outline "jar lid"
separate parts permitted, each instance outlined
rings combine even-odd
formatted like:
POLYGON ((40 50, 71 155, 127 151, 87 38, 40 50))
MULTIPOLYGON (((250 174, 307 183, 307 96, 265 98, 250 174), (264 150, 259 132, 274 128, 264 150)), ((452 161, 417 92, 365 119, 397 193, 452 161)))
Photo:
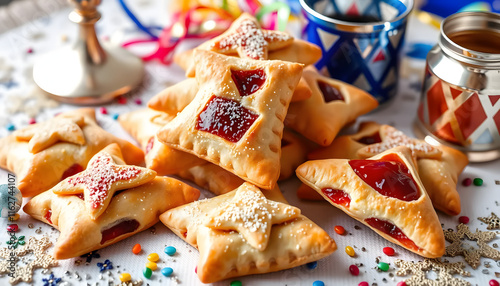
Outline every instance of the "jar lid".
POLYGON ((463 12, 449 16, 442 22, 441 29, 441 35, 439 40, 439 44, 442 50, 449 55, 460 61, 464 61, 472 64, 476 63, 487 66, 492 65, 497 66, 500 62, 500 45, 498 48, 499 52, 497 53, 486 52, 479 49, 472 49, 463 44, 454 42, 453 36, 461 33, 466 35, 466 32, 475 33, 481 32, 484 37, 493 35, 500 40, 500 14, 488 12, 463 12))

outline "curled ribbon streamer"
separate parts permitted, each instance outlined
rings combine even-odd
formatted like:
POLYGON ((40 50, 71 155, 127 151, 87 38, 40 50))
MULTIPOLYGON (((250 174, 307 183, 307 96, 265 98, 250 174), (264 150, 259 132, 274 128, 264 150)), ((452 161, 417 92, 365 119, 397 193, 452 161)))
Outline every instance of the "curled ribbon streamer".
POLYGON ((176 13, 172 15, 172 22, 170 25, 163 29, 159 37, 155 39, 154 38, 130 41, 123 44, 124 47, 144 43, 157 43, 157 49, 152 53, 141 58, 145 61, 148 61, 156 59, 165 64, 171 64, 173 53, 178 44, 185 39, 210 38, 221 33, 218 31, 212 31, 189 34, 190 28, 197 26, 200 27, 201 21, 192 20, 194 13, 205 13, 214 12, 219 17, 213 20, 219 23, 224 23, 227 28, 234 19, 227 11, 222 9, 202 6, 198 6, 190 9, 184 13, 176 13), (173 27, 180 22, 183 28, 180 35, 173 35, 173 27))
POLYGON ((133 45, 149 43, 156 43, 156 50, 150 54, 140 57, 145 61, 155 60, 156 59, 165 64, 171 64, 173 54, 177 45, 186 39, 212 38, 220 34, 231 25, 232 21, 244 11, 251 12, 259 21, 265 15, 270 14, 269 17, 270 22, 268 26, 275 27, 277 22, 279 31, 284 31, 290 15, 290 6, 285 3, 278 2, 262 6, 258 0, 222 0, 221 8, 215 5, 216 0, 208 0, 210 6, 198 5, 193 7, 193 3, 200 3, 200 1, 184 0, 180 0, 180 11, 173 14, 171 23, 162 30, 159 36, 152 31, 162 29, 158 27, 148 27, 143 25, 126 4, 124 0, 118 0, 124 11, 140 30, 147 34, 151 38, 134 40, 122 44, 123 47, 128 47, 133 45), (217 15, 210 20, 221 26, 225 29, 214 29, 203 32, 203 24, 211 15, 217 15), (195 15, 203 15, 202 20, 196 19, 195 15))
POLYGON ((268 5, 263 6, 259 9, 255 15, 258 21, 262 21, 261 20, 264 15, 271 14, 271 22, 277 22, 279 31, 283 31, 286 29, 286 25, 290 16, 291 12, 290 6, 285 3, 281 2, 275 2, 268 5))
POLYGON ((125 0, 118 0, 120 4, 124 11, 127 15, 134 23, 138 28, 147 34, 154 39, 158 39, 158 37, 154 34, 151 32, 151 28, 144 26, 132 12, 128 7, 125 2, 125 0))

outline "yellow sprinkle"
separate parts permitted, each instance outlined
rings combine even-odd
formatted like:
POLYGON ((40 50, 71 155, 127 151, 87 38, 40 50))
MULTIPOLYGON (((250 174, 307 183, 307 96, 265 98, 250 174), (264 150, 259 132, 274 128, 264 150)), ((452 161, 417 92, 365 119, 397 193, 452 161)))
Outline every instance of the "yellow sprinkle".
POLYGON ((131 275, 128 273, 124 273, 120 274, 119 278, 121 282, 127 282, 131 281, 131 275))
POLYGON ((349 256, 354 257, 356 255, 354 249, 350 246, 346 246, 345 251, 349 256))
POLYGON ((8 220, 11 221, 17 221, 19 218, 21 216, 17 213, 13 216, 9 216, 8 220))
POLYGON ((147 262, 146 265, 146 267, 152 270, 153 271, 155 271, 157 268, 157 264, 154 262, 147 262))
POLYGON ((147 259, 152 262, 157 262, 159 259, 159 255, 156 253, 152 253, 148 255, 147 259))

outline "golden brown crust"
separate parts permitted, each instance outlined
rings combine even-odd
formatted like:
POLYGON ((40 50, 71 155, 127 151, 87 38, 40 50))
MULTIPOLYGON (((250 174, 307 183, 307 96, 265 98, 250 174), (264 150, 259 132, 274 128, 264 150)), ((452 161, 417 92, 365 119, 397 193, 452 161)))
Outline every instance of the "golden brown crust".
POLYGON ((456 189, 458 179, 458 175, 462 173, 463 169, 467 166, 468 162, 467 156, 461 152, 452 148, 441 145, 443 146, 436 147, 443 152, 442 158, 439 160, 427 159, 418 159, 417 164, 419 172, 419 175, 435 207, 440 210, 450 215, 458 215, 461 211, 461 203, 459 194, 456 189))
MULTIPOLYGON (((54 258, 59 259, 65 259, 77 256, 107 246, 143 230, 157 223, 159 214, 171 208, 196 200, 199 196, 199 191, 173 178, 155 177, 155 172, 147 169, 134 166, 124 165, 122 154, 117 144, 113 144, 108 146, 92 158, 86 170, 64 180, 51 189, 31 199, 23 209, 26 213, 37 219, 50 224, 59 229, 61 233, 54 249, 54 258), (122 234, 115 237, 108 237, 105 231, 123 222, 132 226, 122 234), (101 165, 109 158, 110 169, 105 165, 101 165), (92 181, 78 180, 86 176, 90 177, 92 181), (83 192, 84 198, 80 198, 83 192)), ((120 231, 114 229, 113 234, 120 231)))
POLYGON ((310 66, 304 69, 303 77, 307 82, 312 91, 312 95, 309 99, 295 103, 291 103, 288 112, 284 125, 293 129, 312 141, 323 146, 329 146, 338 133, 344 126, 353 121, 359 116, 364 114, 372 110, 378 106, 378 102, 370 95, 364 91, 346 83, 322 76, 318 72, 314 67, 310 66), (336 88, 344 96, 344 101, 340 100, 334 100, 329 102, 325 102, 323 95, 318 85, 319 80, 320 81, 336 88), (332 115, 336 116, 332 120, 332 115))
POLYGON ((190 168, 206 163, 206 161, 195 156, 167 146, 158 141, 154 134, 164 125, 171 121, 175 117, 166 113, 153 110, 146 108, 123 114, 119 116, 118 120, 124 129, 139 142, 146 154, 145 157, 146 166, 155 171, 160 175, 169 175, 184 171, 190 168))
MULTIPOLYGON (((125 157, 125 161, 130 164, 141 165, 144 159, 144 154, 140 149, 129 142, 116 137, 99 127, 96 121, 94 109, 88 108, 83 108, 60 114, 55 118, 64 117, 70 118, 75 117, 83 117, 84 123, 82 129, 85 139, 85 144, 81 145, 65 142, 58 142, 36 153, 29 152, 29 142, 17 140, 15 134, 0 139, 0 167, 4 168, 15 173, 17 177, 19 189, 25 197, 33 196, 47 190, 57 184, 62 178, 65 171, 75 164, 77 164, 84 168, 92 156, 111 143, 117 143, 123 151, 125 157)), ((45 123, 41 122, 33 126, 29 128, 34 128, 45 123)))
POLYGON ((398 240, 372 227, 372 229, 388 240, 425 257, 433 258, 443 256, 445 249, 445 244, 443 232, 440 223, 429 198, 420 180, 412 159, 411 152, 407 147, 401 146, 387 151, 369 159, 379 159, 389 154, 396 154, 408 168, 420 191, 420 197, 416 200, 407 202, 380 194, 361 179, 353 170, 346 159, 331 159, 306 162, 297 169, 297 175, 302 182, 314 189, 326 199, 331 202, 327 196, 323 194, 322 189, 327 188, 342 190, 350 196, 350 204, 348 207, 331 203, 349 215, 370 227, 365 220, 369 218, 375 218, 388 221, 400 229, 410 240, 414 242, 418 249, 409 248, 398 240))
POLYGON ((306 161, 306 157, 308 149, 306 142, 301 138, 290 131, 285 130, 283 133, 281 153, 280 175, 279 180, 284 180, 290 177, 295 174, 295 169, 301 164, 306 161))
POLYGON ((31 199, 24 207, 24 212, 39 220, 50 224, 61 232, 55 247, 53 256, 57 259, 66 259, 78 256, 108 246, 150 227, 157 223, 159 214, 167 210, 196 200, 199 195, 199 191, 175 179, 166 177, 157 177, 152 181, 141 186, 123 191, 114 197, 103 215, 94 221, 86 212, 84 201, 76 196, 58 196, 51 191, 47 191, 31 199), (133 218, 139 222, 139 227, 135 231, 125 234, 101 244, 102 235, 101 230, 123 220, 133 218), (48 210, 52 210, 51 223, 44 217, 48 210))
POLYGON ((217 195, 225 194, 235 189, 245 182, 244 180, 212 163, 206 162, 207 163, 197 166, 193 167, 184 171, 179 172, 177 175, 182 178, 193 182, 199 186, 217 195))
MULTIPOLYGON (((259 59, 277 60, 300 63, 306 65, 310 65, 315 63, 321 58, 322 52, 318 46, 303 40, 295 39, 289 35, 281 32, 262 30, 261 28, 262 33, 274 33, 274 35, 263 52, 263 56, 259 59)), ((251 15, 244 13, 235 21, 228 30, 221 35, 203 43, 194 49, 174 54, 174 61, 186 71, 186 77, 194 77, 196 72, 196 68, 193 63, 194 63, 193 55, 195 50, 207 50, 231 56, 236 56, 245 57, 240 48, 218 49, 217 47, 221 40, 233 34, 243 21, 252 21, 258 28, 258 22, 251 15)), ((250 37, 241 39, 256 42, 254 37, 256 33, 246 33, 250 37)))
MULTIPOLYGON (((232 277, 276 271, 293 267, 323 258, 336 250, 336 245, 326 232, 302 215, 292 216, 283 223, 273 224, 266 248, 260 251, 247 242, 239 231, 221 231, 205 221, 211 218, 213 214, 218 214, 218 210, 211 212, 218 207, 232 201, 237 196, 239 190, 249 188, 250 184, 246 183, 239 188, 224 195, 207 200, 200 201, 170 210, 160 216, 160 220, 175 233, 187 242, 200 250, 200 256, 197 271, 200 280, 204 283, 214 282, 232 277)), ((279 204, 280 208, 288 208, 284 204, 279 204)), ((275 203, 270 204, 274 207, 279 205, 275 203)), ((247 213, 251 209, 244 209, 247 213)))
MULTIPOLYGON (((165 89, 153 97, 148 103, 148 107, 152 109, 170 114, 174 116, 185 108, 195 97, 199 89, 198 83, 195 78, 187 78, 187 79, 165 89)), ((304 100, 312 96, 311 90, 303 78, 301 78, 295 89, 291 100, 292 102, 304 100)))
POLYGON ((280 143, 283 130, 283 122, 292 93, 300 78, 302 69, 302 65, 285 62, 245 60, 233 57, 227 57, 215 53, 199 50, 196 55, 197 77, 200 89, 194 101, 175 118, 158 132, 157 137, 163 143, 180 150, 194 154, 223 168, 265 189, 273 189, 279 176, 279 170, 278 166, 281 153, 280 143), (235 101, 245 108, 254 112, 259 116, 243 136, 235 144, 215 135, 196 129, 198 115, 203 111, 208 102, 214 96, 235 101), (244 97, 240 96, 231 77, 231 68, 242 70, 249 70, 262 69, 266 74, 266 80, 263 86, 253 94, 244 97))
POLYGON ((309 86, 306 81, 302 76, 294 91, 291 102, 294 102, 306 100, 312 96, 312 92, 309 86))
POLYGON ((183 110, 194 98, 199 89, 198 84, 195 78, 188 78, 184 80, 163 90, 148 101, 148 107, 154 110, 165 112, 175 116, 179 112, 183 110))
MULTIPOLYGON (((434 157, 435 152, 431 152, 431 158, 421 152, 417 152, 417 165, 420 177, 435 208, 449 215, 458 215, 461 211, 460 197, 456 189, 458 177, 468 163, 466 155, 452 148, 441 145, 435 147, 440 153, 438 157, 434 157)), ((368 145, 358 142, 360 139, 378 134, 383 125, 373 122, 362 122, 360 126, 359 130, 356 134, 338 137, 334 140, 330 146, 318 149, 308 154, 308 159, 312 160, 336 158, 344 158, 351 159, 366 158, 365 153, 359 151, 365 149, 368 145)), ((302 192, 303 198, 308 199, 302 192)))

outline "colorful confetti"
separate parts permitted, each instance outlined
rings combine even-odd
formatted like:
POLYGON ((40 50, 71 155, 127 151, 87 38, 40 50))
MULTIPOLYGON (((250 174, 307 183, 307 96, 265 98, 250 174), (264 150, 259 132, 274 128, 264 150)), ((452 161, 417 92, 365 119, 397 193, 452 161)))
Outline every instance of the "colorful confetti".
POLYGON ((464 256, 465 260, 472 268, 477 269, 480 264, 480 258, 483 257, 490 258, 496 260, 500 259, 500 251, 494 249, 486 243, 492 240, 496 237, 495 232, 481 231, 476 230, 476 232, 472 233, 467 225, 463 224, 459 224, 457 227, 457 233, 450 229, 444 231, 445 239, 451 243, 446 249, 445 256, 452 256, 452 257, 460 255, 464 256), (475 241, 480 248, 474 248, 470 246, 464 248, 463 241, 465 236, 470 241, 475 241))
POLYGON ((453 274, 458 274, 464 277, 469 277, 470 273, 464 270, 465 265, 461 262, 449 263, 442 262, 436 259, 425 259, 424 261, 414 262, 400 260, 396 260, 395 264, 398 268, 395 275, 401 276, 405 276, 412 273, 412 276, 404 282, 409 286, 425 285, 446 286, 467 286, 471 283, 462 279, 454 277, 453 274), (436 280, 430 280, 426 274, 430 271, 434 271, 438 276, 436 280))

